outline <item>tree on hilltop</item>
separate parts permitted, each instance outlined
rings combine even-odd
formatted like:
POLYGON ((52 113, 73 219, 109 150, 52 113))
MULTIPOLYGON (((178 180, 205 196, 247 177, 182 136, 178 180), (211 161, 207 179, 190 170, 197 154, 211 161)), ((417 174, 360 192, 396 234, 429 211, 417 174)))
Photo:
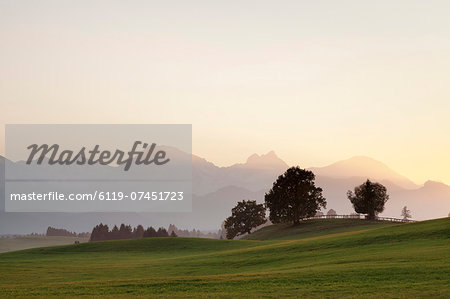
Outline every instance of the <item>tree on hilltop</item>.
POLYGON ((327 213, 327 218, 336 218, 337 214, 337 213, 334 209, 330 209, 327 213))
POLYGON ((409 220, 407 219, 412 217, 411 215, 411 211, 407 209, 407 206, 404 206, 402 210, 401 215, 402 216, 404 221, 409 220))
POLYGON ((256 201, 244 200, 238 203, 232 210, 232 215, 225 220, 224 227, 226 231, 226 236, 228 239, 232 239, 237 236, 246 233, 250 234, 252 229, 266 222, 265 216, 266 210, 263 204, 257 204, 256 201))
POLYGON ((370 182, 369 178, 366 182, 354 188, 354 192, 350 191, 347 192, 347 196, 353 205, 355 212, 365 214, 367 219, 375 219, 376 214, 383 212, 385 204, 389 198, 386 187, 379 183, 370 182))
POLYGON ((273 223, 292 222, 299 225, 300 220, 304 218, 313 217, 322 207, 326 208, 326 200, 322 195, 323 190, 319 187, 316 187, 314 182, 315 176, 313 172, 297 167, 291 167, 275 181, 272 188, 265 196, 266 207, 270 210, 270 219, 273 223))

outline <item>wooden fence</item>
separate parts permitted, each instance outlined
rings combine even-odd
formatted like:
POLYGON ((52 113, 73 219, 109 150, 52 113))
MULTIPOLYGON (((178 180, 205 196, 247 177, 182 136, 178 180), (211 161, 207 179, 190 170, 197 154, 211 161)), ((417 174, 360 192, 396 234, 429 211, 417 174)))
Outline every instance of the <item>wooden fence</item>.
MULTIPOLYGON (((304 220, 315 219, 325 219, 323 218, 330 219, 337 219, 335 218, 342 219, 366 219, 366 215, 362 214, 358 214, 354 215, 327 215, 315 216, 307 218, 302 219, 304 220)), ((375 220, 385 221, 398 222, 406 223, 407 222, 416 222, 415 220, 386 217, 381 217, 377 216, 376 215, 375 220)))

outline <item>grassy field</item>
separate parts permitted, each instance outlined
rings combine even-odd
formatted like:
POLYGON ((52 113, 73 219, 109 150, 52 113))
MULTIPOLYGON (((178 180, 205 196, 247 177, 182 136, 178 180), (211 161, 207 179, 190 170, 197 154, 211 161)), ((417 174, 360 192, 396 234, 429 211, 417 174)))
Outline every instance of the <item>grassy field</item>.
POLYGON ((393 225, 393 223, 388 221, 373 221, 358 219, 315 219, 313 220, 302 221, 301 225, 295 226, 291 224, 277 224, 265 227, 251 234, 244 237, 243 239, 250 240, 289 240, 302 239, 316 236, 320 236, 329 234, 347 232, 366 230, 367 229, 384 227, 393 225))
POLYGON ((49 246, 64 245, 73 244, 77 240, 80 242, 86 242, 90 239, 86 238, 71 237, 67 237, 49 236, 51 237, 43 236, 19 236, 17 237, 0 238, 0 253, 5 252, 26 249, 40 247, 49 246))
POLYGON ((266 241, 252 240, 227 241, 223 240, 176 238, 158 238, 102 242, 32 249, 0 254, 0 298, 12 296, 29 297, 35 296, 44 297, 101 296, 113 298, 126 298, 132 295, 175 298, 198 297, 347 297, 384 297, 407 298, 417 297, 450 298, 450 218, 407 224, 374 223, 370 224, 340 225, 338 219, 328 222, 330 229, 324 228, 324 220, 293 228, 278 226, 254 233, 252 238, 259 236, 266 241), (285 230, 292 230, 291 239, 285 230), (299 232, 303 229, 307 230, 304 235, 299 232))

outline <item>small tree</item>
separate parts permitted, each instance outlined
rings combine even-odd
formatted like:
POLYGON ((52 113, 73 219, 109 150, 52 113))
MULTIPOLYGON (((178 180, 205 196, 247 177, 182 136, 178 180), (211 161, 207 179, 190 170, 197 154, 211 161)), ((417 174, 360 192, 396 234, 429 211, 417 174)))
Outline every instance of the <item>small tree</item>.
POLYGON ((246 233, 250 234, 251 230, 256 227, 266 222, 265 215, 266 210, 263 204, 257 204, 256 201, 246 200, 241 201, 232 210, 232 215, 225 220, 224 228, 226 229, 226 236, 228 239, 232 239, 237 236, 246 233))
POLYGON ((327 213, 327 218, 335 218, 337 216, 337 212, 333 209, 330 209, 327 213))
POLYGON ((366 214, 366 219, 375 219, 376 214, 383 212, 385 204, 389 198, 386 188, 382 185, 378 183, 374 183, 369 180, 359 186, 355 187, 354 193, 349 190, 346 195, 353 205, 356 212, 366 214))
POLYGON ((401 216, 403 216, 403 220, 405 221, 412 217, 411 215, 411 211, 407 209, 407 206, 404 206, 401 213, 401 216))
POLYGON ((218 232, 220 236, 220 239, 224 239, 226 238, 226 234, 225 221, 223 221, 221 225, 221 229, 218 232))
POLYGON ((270 211, 270 219, 273 223, 290 222, 297 224, 304 218, 312 217, 322 208, 326 208, 326 200, 322 195, 322 189, 314 185, 315 175, 310 171, 296 167, 291 167, 275 181, 272 188, 265 196, 265 202, 267 207, 270 211))

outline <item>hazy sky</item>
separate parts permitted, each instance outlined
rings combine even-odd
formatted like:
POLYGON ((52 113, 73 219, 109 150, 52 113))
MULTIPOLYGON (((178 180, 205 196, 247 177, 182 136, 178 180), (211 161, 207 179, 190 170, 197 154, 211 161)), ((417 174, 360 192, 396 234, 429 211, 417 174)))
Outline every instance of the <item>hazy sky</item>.
MULTIPOLYGON (((430 178, 450 183, 450 1, 153 1, 0 1, 0 125, 7 123, 193 123, 193 152, 221 166, 244 161, 252 153, 263 153, 273 150, 289 164, 298 164, 303 167, 320 166, 356 155, 366 155, 382 161, 420 184, 430 178)), ((3 140, 0 145, 0 154, 4 152, 3 140)))

